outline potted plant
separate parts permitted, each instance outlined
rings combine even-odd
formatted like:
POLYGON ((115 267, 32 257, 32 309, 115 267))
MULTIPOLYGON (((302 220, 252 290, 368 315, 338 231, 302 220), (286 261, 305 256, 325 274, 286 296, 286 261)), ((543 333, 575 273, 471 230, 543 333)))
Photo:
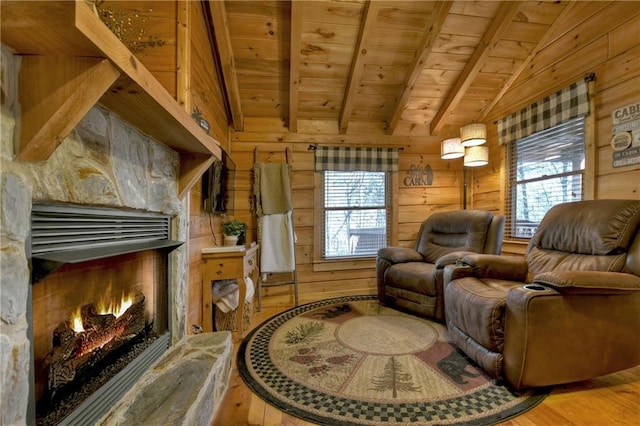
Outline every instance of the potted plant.
POLYGON ((245 229, 245 224, 235 219, 230 219, 222 222, 222 228, 224 236, 224 242, 225 246, 232 246, 237 245, 238 237, 245 229))

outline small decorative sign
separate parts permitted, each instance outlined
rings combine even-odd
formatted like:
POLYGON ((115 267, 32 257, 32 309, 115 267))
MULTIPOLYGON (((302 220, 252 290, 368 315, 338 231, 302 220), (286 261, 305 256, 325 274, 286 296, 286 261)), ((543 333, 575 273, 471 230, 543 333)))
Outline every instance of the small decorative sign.
POLYGON ((611 141, 611 145, 614 151, 622 151, 630 147, 632 142, 632 136, 631 132, 619 132, 613 136, 611 141))
POLYGON ((613 167, 620 167, 633 165, 640 164, 640 147, 633 147, 622 151, 614 152, 613 155, 613 167))
POLYGON ((411 165, 409 170, 407 171, 407 175, 404 179, 403 182, 405 186, 417 186, 432 185, 433 181, 433 172, 430 165, 425 166, 417 165, 411 165))
POLYGON ((612 112, 612 133, 611 146, 614 151, 612 161, 614 167, 620 167, 640 164, 640 102, 637 102, 617 109, 612 112))
POLYGON ((208 135, 210 131, 210 126, 209 122, 205 119, 203 118, 202 113, 199 109, 199 108, 195 107, 193 112, 192 115, 198 125, 205 130, 208 135))

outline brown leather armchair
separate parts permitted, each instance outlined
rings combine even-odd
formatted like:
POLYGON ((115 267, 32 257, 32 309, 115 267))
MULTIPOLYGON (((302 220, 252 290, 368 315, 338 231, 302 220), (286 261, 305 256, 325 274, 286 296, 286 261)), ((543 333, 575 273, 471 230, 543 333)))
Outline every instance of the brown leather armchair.
POLYGON ((463 257, 463 267, 446 267, 444 296, 448 331, 453 342, 492 376, 506 381, 517 389, 573 382, 592 378, 624 369, 640 364, 640 204, 640 200, 594 200, 557 205, 548 211, 528 245, 524 258, 482 255, 470 255, 463 257))
POLYGON ((477 210, 463 210, 461 211, 441 212, 433 214, 422 223, 413 248, 397 247, 388 247, 380 249, 377 254, 376 267, 378 298, 382 305, 395 307, 418 315, 431 317, 438 321, 444 322, 442 283, 444 267, 454 263, 468 253, 490 253, 499 254, 501 250, 504 226, 504 216, 494 215, 490 212, 477 210))

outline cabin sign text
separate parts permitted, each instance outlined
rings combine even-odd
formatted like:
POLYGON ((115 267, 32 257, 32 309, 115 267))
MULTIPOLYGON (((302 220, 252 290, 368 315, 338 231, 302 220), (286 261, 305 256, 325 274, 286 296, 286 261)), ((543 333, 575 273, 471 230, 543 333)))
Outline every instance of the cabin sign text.
POLYGON ((433 181, 433 172, 430 165, 423 166, 419 165, 411 165, 403 182, 405 186, 417 186, 432 185, 433 181))

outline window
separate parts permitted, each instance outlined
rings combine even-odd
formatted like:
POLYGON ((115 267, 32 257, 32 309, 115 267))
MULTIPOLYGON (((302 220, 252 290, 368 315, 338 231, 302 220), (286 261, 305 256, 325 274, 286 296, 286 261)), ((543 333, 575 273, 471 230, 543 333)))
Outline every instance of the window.
POLYGON ((398 171, 398 148, 350 147, 341 146, 337 147, 317 146, 315 150, 315 169, 317 173, 316 200, 318 206, 315 213, 317 227, 314 234, 316 239, 315 258, 318 262, 347 258, 375 256, 379 248, 388 246, 392 210, 390 190, 393 173, 398 171))
POLYGON ((323 208, 324 212, 324 241, 323 258, 335 258, 357 256, 371 256, 376 254, 378 249, 387 245, 387 226, 390 209, 387 172, 356 171, 325 171, 323 180, 324 186, 323 208))
POLYGON ((507 232, 511 238, 530 238, 536 230, 542 218, 551 207, 557 204, 581 200, 583 193, 583 177, 585 166, 585 144, 584 139, 585 117, 577 117, 564 123, 516 141, 507 146, 509 168, 508 185, 509 203, 507 207, 508 215, 507 232))
MULTIPOLYGON (((505 209, 506 215, 505 233, 507 238, 530 238, 535 232, 542 218, 551 207, 557 204, 582 200, 585 192, 585 166, 586 162, 585 149, 585 124, 590 116, 589 85, 595 78, 595 74, 589 74, 585 78, 514 113, 497 121, 499 144, 506 145, 507 156, 506 203, 505 209)), ((593 174, 588 176, 593 181, 593 174)))

